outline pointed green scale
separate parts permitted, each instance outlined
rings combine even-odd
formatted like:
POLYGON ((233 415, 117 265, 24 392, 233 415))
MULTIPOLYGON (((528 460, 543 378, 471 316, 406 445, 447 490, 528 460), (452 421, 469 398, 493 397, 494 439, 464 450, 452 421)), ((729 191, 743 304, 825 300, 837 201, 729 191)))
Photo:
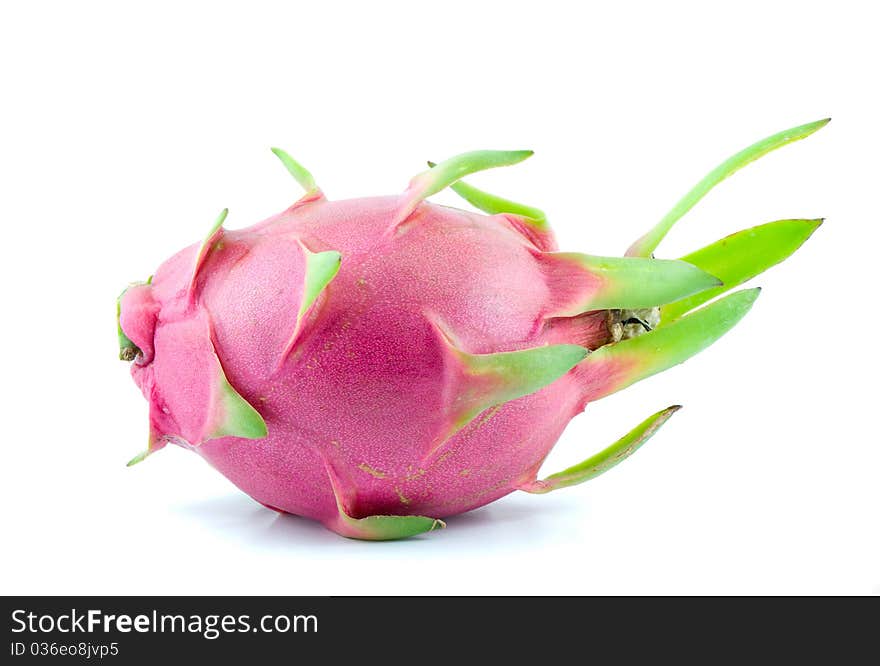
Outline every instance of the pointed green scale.
POLYGON ((508 151, 484 150, 464 153, 451 158, 438 164, 434 167, 417 175, 411 180, 404 197, 404 201, 392 227, 395 227, 406 219, 421 201, 449 186, 465 176, 480 171, 492 168, 514 165, 528 158, 534 153, 530 150, 508 151))
POLYGON ((149 456, 151 452, 148 448, 138 454, 127 462, 126 466, 130 467, 143 461, 149 456))
POLYGON ((145 450, 144 450, 129 460, 126 466, 130 467, 139 463, 146 459, 150 455, 163 448, 166 444, 155 431, 154 432, 151 426, 148 438, 148 445, 145 450))
POLYGON ((345 536, 356 539, 376 541, 398 540, 407 538, 438 529, 442 529, 446 527, 445 521, 423 516, 374 515, 359 519, 353 518, 340 511, 341 533, 345 536))
POLYGON ((453 425, 457 431, 486 409, 534 393, 557 380, 586 358, 589 351, 581 346, 569 344, 557 344, 517 351, 488 354, 471 354, 452 348, 461 366, 463 376, 461 390, 453 407, 454 418, 453 425))
POLYGON ((222 227, 228 215, 228 208, 224 208, 216 219, 209 232, 204 239, 197 253, 188 289, 190 299, 193 299, 195 283, 200 269, 217 240, 222 232, 222 227))
POLYGON ((336 251, 326 251, 313 253, 301 243, 300 244, 305 256, 305 275, 302 296, 293 333, 282 353, 281 360, 286 358, 295 345, 302 331, 306 316, 315 303, 322 292, 338 273, 341 265, 341 254, 336 251))
POLYGON ((773 222, 740 231, 683 257, 682 260, 697 266, 719 277, 724 282, 723 286, 698 293, 665 306, 661 310, 661 326, 674 321, 689 311, 756 276, 787 258, 799 248, 822 223, 822 219, 794 219, 773 222))
POLYGON ((320 294, 338 273, 341 263, 341 254, 336 251, 326 251, 314 253, 304 248, 306 258, 306 267, 305 282, 302 300, 298 314, 298 323, 317 299, 320 294))
POLYGON ((541 494, 586 482, 606 472, 630 456, 652 437, 659 429, 682 406, 674 405, 658 412, 646 419, 623 437, 602 451, 578 464, 540 480, 524 485, 521 489, 529 493, 541 494))
POLYGON ((303 189, 308 193, 314 192, 318 190, 317 185, 311 173, 285 151, 279 148, 274 147, 270 149, 279 159, 288 171, 303 189))
POLYGON ((540 255, 539 260, 547 266, 550 292, 554 301, 549 310, 549 316, 558 317, 574 316, 591 310, 647 308, 668 303, 722 285, 718 278, 686 262, 677 260, 660 260, 635 257, 604 257, 573 253, 554 252, 540 255))
POLYGON ((445 528, 446 524, 441 520, 424 516, 412 515, 374 515, 361 518, 354 518, 347 513, 341 498, 342 494, 338 479, 331 466, 327 466, 329 481, 336 503, 338 514, 327 526, 343 536, 354 539, 377 541, 396 540, 407 538, 437 529, 445 528))
POLYGON ((590 396, 591 401, 606 396, 639 381, 683 362, 712 344, 739 322, 749 310, 760 293, 760 288, 739 291, 724 297, 666 326, 661 326, 645 334, 601 347, 592 353, 584 362, 583 367, 586 373, 606 377, 603 388, 590 396))
POLYGON ((257 410, 252 406, 231 386, 218 362, 218 374, 215 380, 219 383, 212 430, 206 435, 205 440, 227 437, 238 437, 248 439, 259 439, 267 436, 268 430, 265 422, 257 410))
MULTIPOLYGON (((457 181, 450 186, 453 191, 477 209, 491 215, 507 213, 519 216, 529 222, 540 231, 547 231, 549 227, 545 213, 539 209, 493 195, 461 181, 457 181)), ((433 169, 437 164, 428 161, 428 166, 433 169)))
POLYGON ((428 465, 444 445, 459 431, 485 410, 536 392, 559 379, 587 357, 590 351, 578 345, 568 344, 549 345, 516 351, 485 354, 472 354, 462 351, 447 332, 435 322, 437 333, 445 347, 448 365, 455 376, 455 394, 447 409, 447 424, 430 444, 422 459, 422 466, 428 465))
POLYGON ((693 187, 661 220, 656 226, 634 243, 627 252, 627 256, 649 257, 675 223, 697 204, 711 189, 740 169, 763 156, 786 145, 805 138, 823 127, 830 122, 830 117, 777 133, 758 142, 733 155, 715 168, 693 187))

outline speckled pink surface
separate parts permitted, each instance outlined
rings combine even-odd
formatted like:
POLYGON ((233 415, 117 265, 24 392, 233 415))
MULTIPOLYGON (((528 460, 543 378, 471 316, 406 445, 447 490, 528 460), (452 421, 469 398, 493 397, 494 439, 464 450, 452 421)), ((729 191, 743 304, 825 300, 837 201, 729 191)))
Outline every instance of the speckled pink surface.
POLYGON ((387 231, 400 205, 400 196, 332 202, 308 197, 286 211, 246 230, 224 232, 198 272, 192 299, 187 293, 199 245, 186 248, 160 267, 151 284, 131 288, 122 297, 120 326, 142 352, 132 365, 132 375, 150 402, 154 449, 171 442, 190 447, 252 498, 278 510, 314 518, 338 530, 337 498, 347 514, 356 518, 380 514, 447 516, 482 506, 533 480, 540 465, 571 418, 580 411, 603 379, 576 368, 539 391, 485 411, 432 452, 432 447, 449 427, 451 402, 469 380, 437 332, 450 331, 461 349, 474 354, 517 350, 559 343, 575 343, 592 349, 608 341, 604 311, 556 320, 548 316, 554 298, 541 251, 556 249, 552 236, 531 230, 514 217, 481 215, 423 202, 394 234, 387 231), (205 440, 205 410, 218 361, 230 384, 260 413, 268 426, 268 437, 254 440, 229 437, 205 440), (304 282, 305 258, 300 243, 312 252, 335 250, 343 255, 339 272, 320 296, 289 356, 282 353, 294 330, 304 282))

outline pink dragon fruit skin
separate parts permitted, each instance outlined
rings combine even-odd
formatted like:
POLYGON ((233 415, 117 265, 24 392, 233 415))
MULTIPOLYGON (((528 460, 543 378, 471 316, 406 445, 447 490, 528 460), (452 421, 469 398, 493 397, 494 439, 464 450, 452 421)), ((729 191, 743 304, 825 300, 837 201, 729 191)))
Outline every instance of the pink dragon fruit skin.
MULTIPOLYGON (((150 404, 150 444, 134 463, 172 442, 194 450, 247 494, 271 509, 313 518, 344 536, 369 539, 403 538, 444 525, 440 519, 482 506, 518 489, 539 493, 588 480, 617 463, 645 442, 678 407, 659 411, 605 451, 566 471, 538 481, 538 469, 570 420, 592 401, 682 361, 712 343, 746 314, 758 290, 740 291, 685 313, 789 256, 819 225, 817 220, 784 220, 741 232, 718 244, 689 255, 687 261, 653 259, 651 239, 622 259, 561 253, 540 212, 490 195, 457 181, 469 172, 520 162, 529 152, 482 151, 453 158, 415 177, 403 195, 329 202, 306 171, 283 151, 275 151, 308 193, 286 211, 245 230, 224 230, 225 210, 204 242, 186 248, 164 263, 149 282, 130 286, 119 299, 118 319, 122 357, 132 361, 131 374, 150 404), (448 185, 489 215, 435 205, 425 198, 448 185)), ((775 135, 777 147, 806 136, 825 124, 823 120, 775 135)))

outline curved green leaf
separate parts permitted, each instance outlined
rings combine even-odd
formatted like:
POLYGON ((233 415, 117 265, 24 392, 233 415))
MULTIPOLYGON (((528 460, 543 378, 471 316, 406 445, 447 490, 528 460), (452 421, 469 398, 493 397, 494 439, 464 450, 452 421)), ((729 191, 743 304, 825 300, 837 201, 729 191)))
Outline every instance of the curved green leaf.
MULTIPOLYGON (((531 222, 534 227, 541 231, 546 231, 548 227, 545 213, 539 209, 512 201, 489 193, 479 189, 462 181, 458 181, 450 185, 451 189, 466 201, 479 210, 491 215, 507 213, 517 215, 531 222)), ((434 168, 436 164, 429 161, 427 166, 434 168)))
POLYGON ((489 150, 466 152, 437 164, 432 168, 417 175, 411 180, 404 196, 403 203, 391 228, 396 226, 407 218, 421 201, 447 187, 467 175, 487 169, 513 165, 525 160, 534 153, 530 150, 507 151, 489 150))
POLYGON ((774 150, 809 136, 830 122, 830 117, 776 133, 758 142, 733 155, 715 168, 700 181, 647 233, 634 243, 627 251, 627 256, 649 257, 675 223, 701 200, 711 189, 743 167, 774 150))
POLYGON ((656 433, 659 428, 682 406, 674 405, 658 412, 651 416, 609 447, 578 464, 540 480, 532 482, 520 487, 527 492, 539 494, 583 483, 604 473, 630 456, 656 433))

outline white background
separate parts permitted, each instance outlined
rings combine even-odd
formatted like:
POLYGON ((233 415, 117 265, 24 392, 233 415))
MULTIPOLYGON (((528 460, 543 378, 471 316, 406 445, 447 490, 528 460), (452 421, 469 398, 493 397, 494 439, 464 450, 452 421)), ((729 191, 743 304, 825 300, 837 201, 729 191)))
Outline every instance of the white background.
POLYGON ((6 3, 0 11, 0 212, 2 216, 2 533, 0 589, 3 593, 505 594, 512 593, 880 593, 880 457, 877 429, 878 118, 877 37, 868 2, 653 3, 445 2, 296 3, 6 3), (682 366, 591 406, 571 424, 544 469, 550 472, 585 458, 661 407, 686 405, 638 455, 594 482, 547 496, 515 495, 449 522, 448 530, 408 541, 379 544, 345 540, 308 521, 274 515, 236 490, 198 457, 172 446, 130 470, 124 463, 145 445, 147 406, 116 355, 114 299, 128 281, 147 277, 170 253, 201 238, 221 207, 229 206, 228 228, 247 226, 287 206, 300 192, 267 148, 282 145, 308 166, 331 198, 399 192, 424 161, 478 148, 533 148, 537 155, 525 164, 472 178, 473 183, 548 210, 564 249, 618 255, 703 174, 729 154, 772 132, 830 115, 835 120, 816 135, 772 154, 725 182, 677 226, 657 254, 672 258, 736 230, 779 218, 825 216, 826 223, 796 256, 755 281, 766 287, 749 317, 715 347, 682 366))

